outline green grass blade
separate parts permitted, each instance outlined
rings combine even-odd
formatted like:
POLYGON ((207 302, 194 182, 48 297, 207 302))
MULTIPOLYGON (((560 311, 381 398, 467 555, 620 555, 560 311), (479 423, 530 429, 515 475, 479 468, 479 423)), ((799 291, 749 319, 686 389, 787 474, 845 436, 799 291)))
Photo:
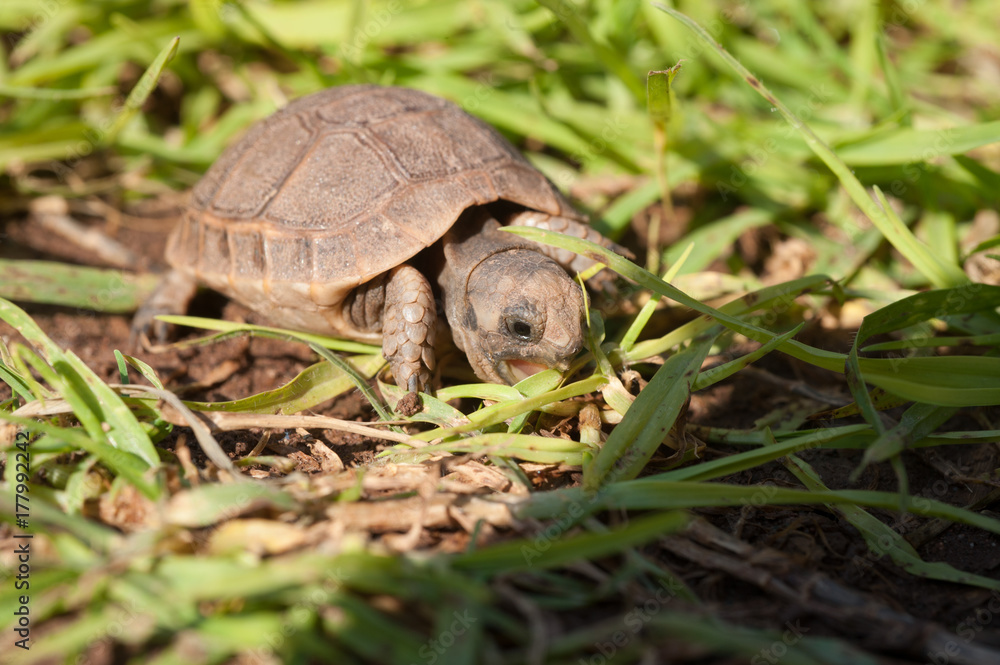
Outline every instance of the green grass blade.
POLYGON ((115 349, 114 354, 119 373, 119 384, 125 385, 129 384, 129 379, 128 375, 127 364, 123 355, 119 350, 115 349))
POLYGON ((34 377, 31 368, 39 363, 44 364, 43 360, 31 349, 16 342, 13 346, 13 354, 9 359, 11 368, 17 372, 19 378, 27 387, 35 398, 39 400, 44 400, 57 397, 55 392, 34 377))
MULTIPOLYGON (((61 386, 64 392, 63 396, 73 405, 74 412, 85 426, 92 437, 99 441, 106 440, 123 452, 135 455, 153 468, 159 465, 159 457, 147 433, 121 398, 72 352, 60 350, 25 312, 10 302, 0 299, 0 318, 16 329, 44 355, 56 375, 50 375, 50 384, 61 386)), ((51 374, 47 368, 35 367, 44 374, 51 374)))
POLYGON ((289 494, 277 488, 257 483, 237 483, 204 485, 175 495, 171 500, 165 512, 165 519, 172 524, 191 527, 203 527, 266 507, 281 510, 292 510, 296 508, 296 503, 289 494))
MULTIPOLYGON (((598 493, 588 494, 580 487, 534 494, 511 508, 518 517, 545 519, 565 514, 572 509, 575 514, 581 515, 607 509, 668 510, 713 506, 851 504, 898 512, 902 503, 899 493, 856 490, 814 491, 782 488, 774 486, 741 486, 719 483, 665 481, 659 475, 645 478, 605 485, 598 493)), ((907 513, 927 517, 935 517, 979 528, 991 533, 1000 534, 1000 520, 939 501, 912 496, 905 504, 907 513)))
MULTIPOLYGON (((659 294, 653 294, 634 319, 622 337, 618 347, 623 354, 628 354, 633 348, 638 337, 644 329, 655 310, 661 298, 659 294)), ((685 249, 662 277, 664 282, 672 282, 680 272, 688 258, 694 249, 694 243, 689 243, 685 249)))
POLYGON ((865 381, 909 400, 944 406, 964 407, 969 406, 986 406, 1000 404, 1000 358, 987 356, 949 356, 882 359, 861 359, 860 366, 865 381))
MULTIPOLYGON (((865 418, 880 434, 884 434, 882 422, 865 385, 866 378, 858 348, 872 336, 906 328, 931 319, 946 316, 993 310, 1000 306, 1000 287, 978 284, 969 284, 961 287, 919 293, 886 306, 864 318, 848 354, 847 375, 850 389, 865 418)), ((898 432, 878 443, 875 458, 866 456, 862 467, 874 459, 886 459, 903 444, 898 432)), ((893 379, 898 383, 912 375, 912 370, 907 367, 914 361, 925 366, 932 358, 908 359, 891 359, 897 371, 893 379)), ((986 389, 997 375, 991 373, 991 365, 1000 365, 995 358, 981 358, 981 369, 969 368, 987 382, 986 389)), ((975 377, 962 377, 967 380, 958 388, 967 394, 976 384, 975 377)), ((954 356, 951 363, 943 358, 935 359, 938 364, 968 364, 954 356)), ((888 390, 886 383, 873 381, 888 390)))
POLYGON ((701 372, 692 387, 692 391, 701 390, 727 378, 744 368, 755 362, 798 334, 805 325, 804 321, 786 333, 769 341, 756 350, 717 367, 701 372))
MULTIPOLYGON (((367 351, 377 353, 381 350, 374 346, 312 334, 261 326, 182 316, 157 316, 157 318, 170 323, 200 327, 226 331, 217 335, 187 343, 199 345, 216 341, 232 335, 247 334, 304 343, 344 374, 365 397, 382 420, 392 420, 392 415, 368 383, 367 377, 350 363, 340 357, 330 349, 347 350, 363 353, 367 351)), ((327 388, 337 389, 335 385, 327 388)))
POLYGON ((837 149, 837 153, 845 163, 856 166, 903 165, 922 162, 945 155, 960 155, 983 146, 1000 142, 1000 121, 965 126, 930 130, 903 128, 888 132, 881 132, 870 139, 858 141, 837 149))
POLYGON ((578 465, 582 464, 582 453, 589 449, 587 445, 570 439, 543 437, 531 435, 504 433, 488 433, 418 448, 411 451, 402 450, 398 448, 392 451, 392 455, 401 459, 414 456, 424 457, 431 453, 446 452, 454 454, 464 454, 489 455, 506 458, 515 458, 536 463, 578 465))
POLYGON ((536 410, 549 404, 596 391, 607 381, 604 377, 597 375, 536 396, 513 402, 503 402, 469 414, 470 423, 445 429, 432 430, 419 434, 415 438, 423 440, 430 440, 478 430, 501 423, 510 418, 514 418, 527 411, 536 410))
POLYGON ((127 273, 123 271, 70 265, 63 263, 43 261, 0 259, 0 298, 16 301, 58 305, 111 313, 125 313, 135 311, 155 289, 158 279, 155 275, 127 273))
POLYGON ((118 91, 115 87, 107 86, 97 88, 79 89, 64 89, 11 86, 0 83, 0 97, 53 101, 82 100, 113 95, 118 91))
POLYGON ((0 380, 7 384, 12 389, 14 398, 21 397, 27 402, 35 400, 36 398, 28 384, 20 374, 13 369, 0 362, 0 380))
MULTIPOLYGON (((563 376, 556 370, 548 369, 530 376, 517 383, 514 387, 521 395, 528 398, 535 397, 557 389, 563 380, 563 376)), ((527 411, 511 419, 508 426, 508 432, 513 433, 521 432, 532 411, 527 411)))
POLYGON ((663 222, 671 223, 674 218, 674 210, 668 176, 667 148, 668 144, 668 129, 673 113, 674 94, 670 85, 683 66, 680 62, 667 70, 647 72, 647 102, 648 112, 653 124, 657 179, 661 189, 662 213, 658 213, 650 220, 647 241, 648 250, 647 269, 654 274, 660 271, 660 227, 663 222))
MULTIPOLYGON (((748 293, 720 307, 719 311, 730 316, 739 317, 758 310, 766 311, 775 307, 786 306, 796 298, 818 290, 829 284, 829 279, 824 276, 811 276, 772 286, 748 293)), ((666 352, 681 342, 702 333, 714 324, 710 317, 701 317, 675 329, 661 338, 641 341, 629 352, 621 355, 621 359, 626 362, 636 362, 666 352)), ((830 369, 836 368, 832 363, 830 369)))
POLYGON ((153 91, 166 65, 176 55, 180 37, 174 37, 160 52, 143 74, 128 96, 123 107, 114 119, 104 138, 105 144, 113 144, 119 133, 142 107, 153 91))
POLYGON ((918 268, 925 277, 938 287, 949 287, 968 283, 968 277, 956 266, 946 264, 938 260, 929 247, 920 242, 908 229, 896 220, 887 204, 877 205, 851 170, 848 165, 799 118, 789 109, 738 61, 721 46, 696 22, 674 9, 655 3, 656 7, 683 23, 712 49, 738 74, 771 104, 801 134, 809 148, 817 155, 838 178, 856 205, 900 252, 918 268))
MULTIPOLYGON (((895 530, 858 506, 843 504, 830 506, 837 511, 861 533, 869 547, 870 555, 877 559, 887 554, 898 566, 915 576, 996 590, 1000 590, 1000 580, 961 571, 944 562, 927 562, 921 559, 916 550, 895 530)), ((809 490, 829 491, 812 467, 793 454, 788 456, 785 465, 809 490)))
POLYGON ((96 440, 79 428, 70 428, 58 427, 45 422, 16 416, 0 412, 0 420, 20 425, 28 430, 42 433, 69 444, 78 449, 94 455, 115 474, 124 478, 148 498, 155 500, 159 497, 161 491, 159 486, 147 480, 145 475, 149 468, 148 464, 139 456, 112 446, 100 440, 96 440))
MULTIPOLYGON (((575 561, 601 558, 680 530, 688 523, 688 516, 681 512, 669 512, 631 519, 626 527, 607 532, 595 532, 572 536, 554 541, 549 537, 540 544, 537 539, 512 541, 455 557, 452 561, 454 568, 483 575, 514 572, 520 570, 540 570, 566 564, 575 561)), ((562 519, 567 520, 572 513, 567 513, 562 519)))
POLYGON ((839 445, 840 440, 860 433, 870 432, 870 427, 866 425, 850 425, 845 427, 827 428, 796 435, 771 445, 764 445, 764 436, 759 434, 757 442, 760 447, 721 458, 661 473, 656 477, 671 481, 693 481, 703 482, 721 478, 753 468, 795 452, 828 446, 839 445))
MULTIPOLYGON (((315 343, 307 344, 318 354, 340 370, 354 385, 366 399, 378 415, 381 420, 393 420, 393 415, 386 407, 382 401, 369 384, 366 377, 349 362, 325 347, 315 343)), ((286 338, 293 339, 298 339, 293 335, 286 338)))
POLYGON ((855 346, 859 347, 868 339, 873 336, 904 329, 918 323, 946 316, 993 310, 1000 307, 1000 286, 977 283, 951 289, 932 290, 915 294, 888 305, 865 317, 858 331, 855 346))
MULTIPOLYGON (((315 334, 288 330, 279 328, 198 317, 173 315, 161 315, 156 318, 168 323, 195 328, 219 331, 224 333, 257 332, 264 332, 282 335, 293 335, 301 341, 317 344, 329 349, 346 353, 365 354, 377 354, 381 352, 381 348, 374 345, 315 334)), ((178 345, 182 347, 215 341, 215 338, 206 338, 178 345)))
POLYGON ((865 352, 896 351, 924 348, 971 346, 1000 346, 1000 333, 978 335, 930 337, 918 337, 867 345, 859 350, 865 352))
POLYGON ((958 411, 957 407, 946 407, 919 403, 911 406, 904 414, 899 423, 894 427, 880 434, 876 441, 866 450, 861 462, 852 475, 852 480, 856 480, 866 466, 898 456, 904 449, 913 443, 925 438, 954 415, 958 411))
POLYGON ((662 444, 687 400, 702 363, 715 339, 715 335, 707 335, 692 344, 690 348, 673 355, 659 368, 650 382, 639 394, 620 423, 616 426, 591 464, 585 468, 583 486, 588 491, 596 491, 606 483, 633 479, 639 474, 658 447, 662 444))
MULTIPOLYGON (((192 410, 209 412, 214 411, 271 414, 293 414, 310 409, 342 394, 353 387, 354 383, 339 367, 324 361, 307 367, 289 382, 278 388, 232 401, 210 402, 184 401, 192 410)), ((352 356, 348 361, 365 378, 373 376, 384 363, 380 355, 352 356)))
POLYGON ((156 375, 155 370, 145 362, 132 356, 124 355, 123 357, 126 362, 134 368, 148 381, 155 387, 160 390, 164 389, 162 383, 156 375))
POLYGON ((600 62, 620 79, 639 102, 645 99, 645 91, 639 79, 632 71, 628 61, 612 48, 598 40, 592 33, 588 24, 578 13, 578 9, 572 5, 551 0, 538 0, 539 4, 551 10, 566 26, 576 39, 586 45, 600 62))

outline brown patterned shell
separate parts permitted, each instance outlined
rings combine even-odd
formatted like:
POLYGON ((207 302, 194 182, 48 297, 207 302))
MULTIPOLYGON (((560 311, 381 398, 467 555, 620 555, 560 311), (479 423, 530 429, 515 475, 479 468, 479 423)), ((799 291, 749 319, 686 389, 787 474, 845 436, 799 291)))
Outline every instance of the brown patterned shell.
MULTIPOLYGON (((193 190, 190 207, 168 244, 167 258, 171 265, 260 311, 276 313, 330 308, 340 303, 352 288, 409 259, 442 236, 465 209, 502 199, 554 215, 581 219, 545 177, 536 171, 497 131, 445 100, 411 89, 360 85, 334 88, 300 98, 252 128, 244 138, 224 152, 193 190)), ((329 327, 300 321, 305 328, 329 327)))

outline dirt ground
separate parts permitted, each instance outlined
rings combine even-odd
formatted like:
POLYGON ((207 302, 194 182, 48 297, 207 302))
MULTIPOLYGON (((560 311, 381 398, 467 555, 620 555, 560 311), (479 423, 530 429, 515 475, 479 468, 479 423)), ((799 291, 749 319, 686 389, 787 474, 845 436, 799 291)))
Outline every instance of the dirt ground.
MULTIPOLYGON (((979 662, 952 660, 941 628, 954 632, 959 644, 1000 648, 1000 593, 919 578, 899 569, 888 557, 871 553, 860 534, 830 507, 746 507, 695 511, 705 520, 702 528, 685 540, 674 540, 662 550, 663 564, 681 575, 714 615, 738 624, 787 631, 797 626, 811 637, 839 636, 862 648, 883 654, 883 662, 979 662)), ((184 387, 183 398, 206 400, 232 400, 279 386, 316 360, 303 346, 267 339, 237 339, 202 348, 141 355, 169 387, 184 387)), ((693 397, 688 414, 689 434, 696 436, 698 426, 751 427, 757 418, 781 408, 789 411, 810 404, 815 412, 831 406, 814 398, 822 395, 842 404, 850 401, 844 378, 813 369, 779 354, 771 354, 750 370, 693 397)), ((995 444, 906 451, 904 457, 912 494, 988 512, 997 486, 998 451, 995 444)), ((1000 579, 1000 538, 974 528, 876 511, 875 515, 907 537, 925 561, 943 561, 970 573, 1000 579)), ((74 351, 105 380, 117 381, 113 349, 128 349, 129 317, 49 306, 26 305, 26 309, 58 345, 74 351)), ((73 244, 34 228, 22 215, 0 220, 0 258, 57 260, 92 265, 97 262, 73 244)), ((895 475, 887 464, 873 466, 853 485, 847 479, 861 458, 861 451, 812 450, 801 453, 832 489, 897 490, 895 475)), ((172 216, 162 214, 140 229, 137 222, 120 226, 114 235, 143 259, 145 269, 157 269, 172 216)), ((369 463, 380 443, 331 431, 316 433, 350 467, 369 463)), ((801 487, 797 480, 778 462, 725 480, 746 485, 801 487)), ((203 293, 196 301, 193 314, 259 322, 251 312, 212 293, 203 293)), ((316 408, 315 413, 362 421, 374 419, 357 391, 316 408)), ((962 411, 945 429, 996 429, 1000 423, 1000 408, 962 411)), ((292 433, 278 445, 306 473, 321 473, 322 461, 314 458, 298 434, 292 433)), ((233 456, 245 454, 261 439, 260 430, 224 434, 219 441, 233 456)), ((852 331, 827 332, 816 327, 809 332, 811 344, 839 351, 847 350, 852 331)), ((713 459, 740 449, 712 444, 702 451, 703 459, 713 459)), ((555 485, 573 483, 578 473, 553 474, 555 485)), ((8 342, 18 335, 0 322, 0 335, 8 342)), ((11 395, 5 386, 0 386, 0 399, 11 395)), ((670 450, 652 461, 661 464, 670 450)))

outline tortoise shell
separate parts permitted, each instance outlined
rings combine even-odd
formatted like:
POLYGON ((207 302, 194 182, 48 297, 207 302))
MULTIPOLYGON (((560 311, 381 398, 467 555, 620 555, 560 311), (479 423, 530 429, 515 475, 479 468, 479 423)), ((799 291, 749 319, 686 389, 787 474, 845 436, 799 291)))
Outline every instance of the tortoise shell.
POLYGON ((412 89, 353 84, 329 89, 296 100, 255 126, 217 160, 193 190, 190 204, 168 244, 167 261, 174 267, 281 323, 319 332, 341 332, 338 317, 331 314, 353 288, 406 261, 442 237, 467 208, 503 200, 553 215, 581 219, 553 185, 495 130, 446 100, 412 89))

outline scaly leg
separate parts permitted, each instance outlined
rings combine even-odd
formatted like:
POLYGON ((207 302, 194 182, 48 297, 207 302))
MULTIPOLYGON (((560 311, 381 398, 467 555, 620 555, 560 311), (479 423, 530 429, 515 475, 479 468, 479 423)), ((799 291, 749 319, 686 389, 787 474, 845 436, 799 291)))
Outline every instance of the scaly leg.
POLYGON ((135 348, 143 337, 161 344, 169 340, 170 324, 155 320, 156 315, 175 314, 173 315, 185 314, 197 290, 198 284, 194 277, 176 270, 171 270, 165 274, 158 286, 147 300, 140 307, 134 316, 131 326, 130 344, 135 348))
MULTIPOLYGON (((561 233, 590 241, 600 245, 628 258, 633 258, 632 253, 603 236, 587 224, 579 221, 563 217, 558 217, 534 210, 526 210, 511 217, 508 222, 511 225, 532 227, 561 233)), ((596 262, 591 259, 564 249, 546 245, 539 245, 539 251, 553 259, 571 273, 581 273, 593 266, 596 262)), ((609 270, 603 270, 589 280, 591 286, 600 290, 607 290, 612 287, 614 276, 609 270)))
POLYGON ((390 368, 397 385, 405 388, 412 393, 425 389, 429 382, 430 372, 435 368, 434 347, 437 313, 431 285, 422 273, 411 266, 404 264, 390 271, 385 287, 385 301, 382 322, 383 354, 390 364, 390 368))

